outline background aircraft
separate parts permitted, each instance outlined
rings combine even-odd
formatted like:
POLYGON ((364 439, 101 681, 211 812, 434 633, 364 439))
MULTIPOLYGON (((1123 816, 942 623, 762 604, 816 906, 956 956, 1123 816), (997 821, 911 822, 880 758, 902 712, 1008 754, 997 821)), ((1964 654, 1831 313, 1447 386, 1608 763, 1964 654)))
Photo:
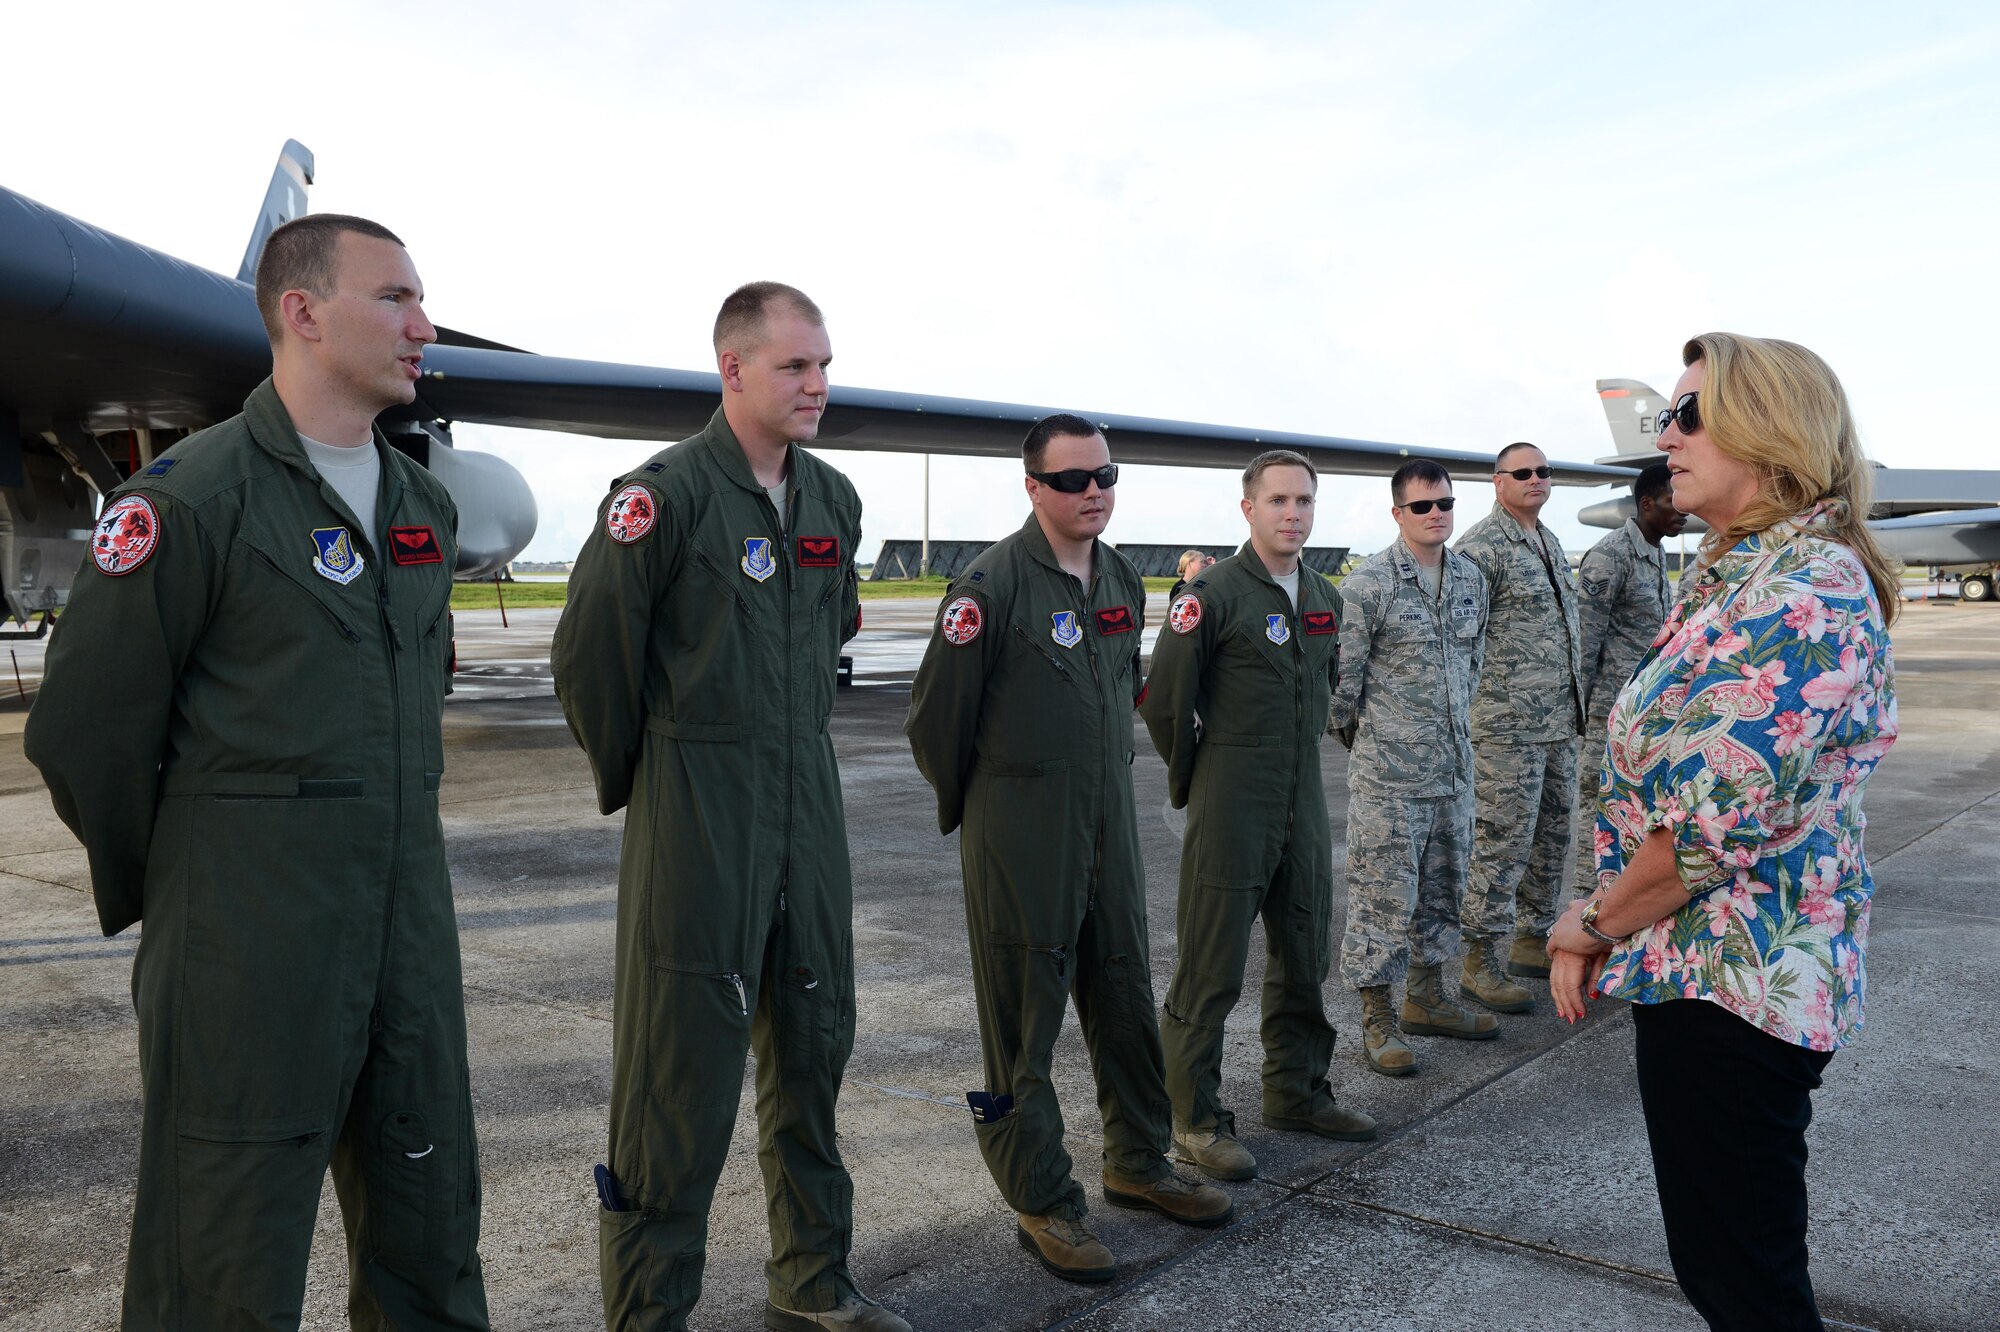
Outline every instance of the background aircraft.
MULTIPOLYGON (((1871 527, 1887 553, 1913 567, 1935 566, 1961 573, 1960 596, 1965 601, 1992 601, 2000 587, 1995 564, 2000 561, 2000 471, 1877 467, 1871 527)), ((1655 446, 1655 421, 1670 403, 1645 383, 1628 379, 1601 379, 1596 384, 1617 451, 1600 464, 1637 469, 1662 459, 1655 446)), ((1579 520, 1594 527, 1617 528, 1634 512, 1629 494, 1582 509, 1579 520)), ((1691 534, 1707 530, 1692 518, 1687 529, 1691 534)))
MULTIPOLYGON (((264 240, 278 226, 304 213, 315 164, 307 148, 286 142, 238 272, 230 278, 116 236, 0 188, 0 578, 5 614, 24 625, 61 607, 84 550, 100 497, 188 433, 234 414, 269 369, 269 350, 250 286, 264 240)), ((534 497, 518 472, 500 458, 451 447, 454 422, 477 422, 624 439, 675 440, 696 432, 712 414, 721 391, 715 374, 542 356, 443 327, 427 354, 415 404, 384 416, 382 424, 394 444, 440 476, 461 511, 459 578, 494 576, 532 539, 537 516, 534 497)), ((1491 454, 1116 415, 1100 415, 1122 462, 1238 468, 1264 448, 1296 448, 1326 472, 1385 476, 1410 457, 1430 457, 1462 479, 1491 480, 1491 454)), ((906 452, 1012 456, 1028 424, 1053 408, 836 386, 817 446, 906 452)), ((1615 467, 1560 463, 1554 479, 1565 484, 1600 484, 1624 474, 1615 467)))

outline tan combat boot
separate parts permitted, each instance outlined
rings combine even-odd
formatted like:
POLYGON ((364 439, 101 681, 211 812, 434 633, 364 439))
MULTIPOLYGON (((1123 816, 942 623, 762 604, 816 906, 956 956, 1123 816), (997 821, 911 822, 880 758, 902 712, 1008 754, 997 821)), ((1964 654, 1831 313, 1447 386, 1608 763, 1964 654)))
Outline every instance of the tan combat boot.
POLYGON ((1110 1251, 1084 1225, 1080 1219, 1054 1214, 1035 1216, 1017 1213, 1017 1235, 1020 1246, 1035 1254, 1046 1270, 1062 1279, 1082 1283, 1098 1283, 1112 1280, 1117 1274, 1116 1262, 1110 1251))
POLYGON ((1325 1138, 1344 1141, 1372 1141, 1379 1135, 1378 1122, 1366 1113, 1344 1108, 1329 1100, 1316 1106, 1307 1117, 1283 1117, 1266 1112, 1263 1117, 1264 1124, 1273 1129, 1312 1133, 1325 1138))
POLYGON ((767 1299, 764 1315, 765 1328, 773 1332, 912 1332, 911 1324, 858 1292, 849 1293, 833 1310, 816 1312, 788 1310, 767 1299))
POLYGON ((1113 1174, 1107 1164, 1102 1177, 1104 1197, 1108 1203, 1125 1208, 1154 1210, 1181 1224, 1206 1228, 1222 1226, 1232 1219, 1235 1205, 1228 1195, 1218 1188, 1172 1173, 1156 1181, 1146 1182, 1127 1180, 1113 1174))
POLYGON ((1173 1131, 1173 1142, 1178 1158, 1195 1166, 1209 1178, 1228 1181, 1240 1181, 1255 1178, 1257 1171, 1257 1160, 1235 1137, 1231 1129, 1219 1124, 1214 1130, 1191 1130, 1176 1124, 1173 1131))
POLYGON ((1505 970, 1511 975, 1547 979, 1551 973, 1546 941, 1543 937, 1530 933, 1516 934, 1511 944, 1505 970))
POLYGON ((1411 1075, 1417 1071, 1417 1061, 1414 1053, 1403 1040, 1392 1011, 1390 985, 1361 987, 1364 1052, 1368 1064, 1377 1072, 1391 1077, 1411 1075))
POLYGON ((1468 939, 1460 987, 1462 997, 1471 999, 1495 1011, 1512 1014, 1532 1012, 1534 998, 1527 989, 1508 980, 1501 971, 1496 959, 1496 945, 1493 939, 1468 939))
POLYGON ((1484 1013, 1473 1015, 1444 996, 1437 967, 1413 965, 1410 969, 1400 1018, 1402 1029, 1411 1034, 1440 1036, 1476 1040, 1487 1040, 1497 1036, 1499 1024, 1492 1015, 1484 1013))

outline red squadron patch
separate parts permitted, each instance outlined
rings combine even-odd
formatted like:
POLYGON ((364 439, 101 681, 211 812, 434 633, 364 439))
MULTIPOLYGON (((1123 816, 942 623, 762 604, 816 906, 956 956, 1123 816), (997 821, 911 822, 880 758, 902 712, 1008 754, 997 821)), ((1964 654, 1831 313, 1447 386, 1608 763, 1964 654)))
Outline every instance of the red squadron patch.
POLYGON ((657 503, 653 494, 647 487, 635 483, 622 488, 612 499, 607 509, 605 521, 607 534, 619 544, 632 544, 642 539, 652 531, 657 521, 657 503))
POLYGON ((1199 599, 1191 594, 1184 594, 1172 603, 1169 613, 1169 624, 1173 631, 1182 635, 1190 634, 1199 627, 1202 617, 1202 608, 1199 599))
POLYGON ((95 526, 91 543, 92 558, 101 572, 111 576, 121 576, 131 573, 145 563, 156 550, 160 539, 160 524, 156 510, 148 499, 140 495, 129 495, 117 500, 106 509, 95 526))
POLYGON ((983 630, 983 614, 977 602, 971 598, 962 596, 953 600, 944 608, 940 618, 940 630, 945 640, 955 646, 965 646, 976 640, 983 630))
POLYGON ((1333 634, 1338 630, 1335 613, 1326 611, 1303 612, 1303 630, 1306 635, 1322 635, 1333 634))
POLYGON ((1129 632, 1134 628, 1134 620, 1129 607, 1122 605, 1117 607, 1095 611, 1098 630, 1101 637, 1129 632))
POLYGON ((797 563, 800 568, 832 568, 840 565, 839 542, 837 537, 825 536, 801 536, 796 539, 797 563))
POLYGON ((425 526, 390 527, 390 551, 393 563, 400 566, 442 563, 442 552, 432 528, 425 526))

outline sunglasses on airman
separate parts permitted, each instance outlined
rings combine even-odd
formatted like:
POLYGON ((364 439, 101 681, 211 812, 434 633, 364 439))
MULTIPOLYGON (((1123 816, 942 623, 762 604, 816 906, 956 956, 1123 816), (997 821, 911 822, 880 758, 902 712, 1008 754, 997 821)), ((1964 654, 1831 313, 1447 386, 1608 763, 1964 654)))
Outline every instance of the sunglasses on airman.
POLYGON ((1445 498, 1410 501, 1400 506, 1415 515, 1421 516, 1429 514, 1434 506, 1441 512, 1451 512, 1455 504, 1455 497, 1443 497, 1445 498))
POLYGON ((1546 464, 1531 468, 1527 467, 1496 471, 1495 476, 1509 476, 1518 481, 1525 482, 1531 478, 1548 479, 1552 474, 1552 469, 1549 465, 1546 464))
POLYGON ((1689 392, 1681 397, 1673 406, 1660 412, 1656 418, 1656 434, 1663 434, 1669 424, 1677 424, 1683 436, 1690 436, 1701 428, 1700 419, 1697 406, 1698 392, 1689 392))
POLYGON ((1068 469, 1052 472, 1027 472, 1028 476, 1062 493, 1073 494, 1083 493, 1094 480, 1101 490, 1113 489, 1117 481, 1119 470, 1117 464, 1109 464, 1096 469, 1068 469))

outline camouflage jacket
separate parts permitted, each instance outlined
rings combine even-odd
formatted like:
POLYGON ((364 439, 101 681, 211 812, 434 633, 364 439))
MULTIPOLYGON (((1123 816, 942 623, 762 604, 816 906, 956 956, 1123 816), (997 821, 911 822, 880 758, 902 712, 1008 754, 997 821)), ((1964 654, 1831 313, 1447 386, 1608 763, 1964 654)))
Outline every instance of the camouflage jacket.
POLYGON ((1587 717, 1606 717, 1613 701, 1657 636, 1672 600, 1663 551, 1646 539, 1635 521, 1627 519, 1622 528, 1605 536, 1584 556, 1579 573, 1580 674, 1587 717))
POLYGON ((1548 559, 1537 553, 1520 522, 1498 505, 1460 539, 1455 549, 1478 566, 1488 585, 1489 609, 1484 665, 1472 713, 1472 735, 1482 741, 1549 743, 1580 735, 1585 721, 1579 667, 1579 633, 1576 591, 1567 559, 1554 533, 1544 524, 1535 525, 1548 559))
POLYGON ((1392 546, 1366 560, 1340 583, 1344 612, 1339 631, 1340 670, 1332 704, 1333 727, 1358 726, 1349 767, 1349 788, 1416 797, 1455 795, 1472 781, 1470 714, 1483 651, 1488 599, 1484 577, 1468 558, 1446 551, 1441 595, 1435 598, 1424 588, 1408 546, 1399 538, 1392 546))

